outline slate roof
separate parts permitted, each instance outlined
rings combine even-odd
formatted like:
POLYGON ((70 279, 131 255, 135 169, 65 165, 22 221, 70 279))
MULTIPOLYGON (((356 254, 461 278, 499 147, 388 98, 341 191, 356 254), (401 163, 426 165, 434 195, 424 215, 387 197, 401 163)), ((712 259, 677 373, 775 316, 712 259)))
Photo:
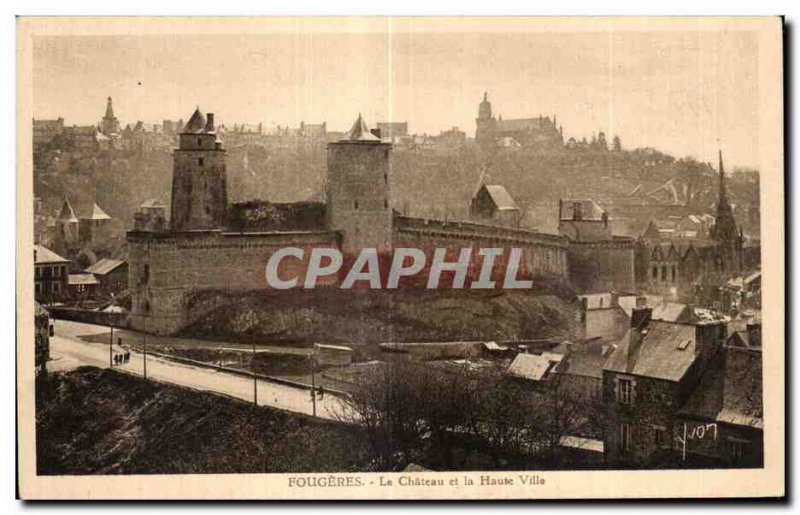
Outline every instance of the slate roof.
POLYGON ((539 381, 545 378, 551 368, 563 359, 563 355, 544 352, 540 355, 534 354, 518 354, 511 364, 508 369, 509 374, 519 377, 535 381, 539 381))
POLYGON ((763 429, 762 366, 762 352, 757 350, 729 347, 724 347, 724 351, 714 359, 706 370, 700 382, 681 409, 680 414, 702 419, 737 425, 763 429))
POLYGON ((104 258, 85 269, 85 272, 88 273, 98 275, 106 275, 125 263, 123 260, 119 260, 104 258))
POLYGON ((198 106, 183 129, 183 133, 199 133, 204 132, 206 124, 206 119, 200 111, 199 106, 198 106))
POLYGON ((70 263, 68 259, 62 257, 51 250, 41 245, 34 245, 35 264, 66 263, 70 263))
POLYGON ((90 273, 82 273, 80 274, 69 274, 68 279, 68 285, 94 285, 98 284, 96 277, 90 273))
POLYGON ((584 351, 570 353, 562 362, 558 368, 557 372, 561 374, 602 379, 603 365, 607 359, 601 354, 584 351))
POLYGON ((109 220, 112 218, 106 213, 94 202, 88 199, 75 198, 71 199, 65 198, 60 212, 57 218, 61 220, 75 222, 79 220, 109 220))
POLYGON ((341 141, 345 142, 349 141, 366 142, 381 142, 380 138, 371 133, 359 112, 358 117, 348 133, 341 141))
POLYGON ((588 199, 563 199, 561 203, 561 211, 560 216, 562 220, 574 220, 574 210, 575 204, 581 204, 582 214, 582 220, 602 220, 604 211, 594 200, 588 199))
POLYGON ((729 321, 729 318, 710 309, 693 307, 685 304, 675 303, 665 303, 655 308, 652 315, 652 319, 670 322, 674 322, 688 324, 693 324, 698 322, 729 321))
POLYGON ((510 195, 503 185, 484 185, 483 187, 488 193, 498 210, 519 210, 518 206, 511 195, 510 195))
POLYGON ((603 369, 609 371, 656 378, 677 382, 681 380, 695 359, 695 351, 696 345, 694 325, 676 323, 652 320, 649 325, 638 349, 633 354, 629 356, 630 338, 630 328, 621 341, 619 347, 611 354, 603 369))

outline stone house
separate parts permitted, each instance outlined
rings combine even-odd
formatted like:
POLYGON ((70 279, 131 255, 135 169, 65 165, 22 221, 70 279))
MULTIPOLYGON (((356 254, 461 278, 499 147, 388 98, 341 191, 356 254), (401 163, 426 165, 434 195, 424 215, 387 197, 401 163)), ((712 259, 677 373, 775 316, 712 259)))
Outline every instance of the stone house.
POLYGON ((608 419, 604 438, 607 463, 614 466, 627 467, 640 467, 655 466, 672 453, 678 411, 693 392, 709 363, 723 346, 727 335, 727 320, 723 317, 708 316, 705 312, 695 314, 693 308, 685 308, 683 316, 670 319, 654 320, 652 308, 635 308, 632 313, 629 332, 603 366, 603 400, 608 419))
POLYGON ((68 267, 71 262, 67 259, 62 257, 46 247, 39 245, 34 245, 34 265, 35 299, 40 302, 47 303, 61 300, 66 297, 68 288, 68 267))

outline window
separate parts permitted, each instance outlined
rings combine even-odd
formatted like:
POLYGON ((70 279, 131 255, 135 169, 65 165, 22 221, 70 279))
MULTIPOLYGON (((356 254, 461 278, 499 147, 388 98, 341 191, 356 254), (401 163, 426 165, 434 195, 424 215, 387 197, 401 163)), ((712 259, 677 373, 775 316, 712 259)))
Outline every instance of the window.
POLYGON ((671 280, 673 283, 677 280, 676 279, 677 274, 675 265, 673 265, 671 271, 671 280))
POLYGON ((41 274, 41 268, 37 267, 35 269, 35 278, 40 278, 41 274))
POLYGON ((141 284, 145 284, 148 283, 149 279, 149 264, 144 264, 142 273, 141 278, 141 284))
POLYGON ((354 210, 358 210, 359 209, 359 205, 358 200, 355 200, 354 203, 354 210))
POLYGON ((658 278, 658 270, 657 266, 654 266, 652 269, 652 277, 654 280, 658 278))
POLYGON ((633 403, 634 393, 634 382, 632 379, 624 378, 617 378, 617 399, 620 403, 628 405, 633 403))
POLYGON ((35 293, 37 296, 41 294, 41 284, 39 283, 35 283, 35 293))
POLYGON ((632 448, 632 429, 631 424, 626 422, 619 423, 619 449, 620 453, 629 453, 632 448))
POLYGON ((384 199, 384 208, 387 209, 388 209, 389 206, 388 201, 387 199, 384 199))
POLYGON ((56 266, 54 267, 53 268, 53 277, 59 277, 60 275, 60 267, 56 266))
POLYGON ((662 265, 661 270, 661 279, 662 281, 666 281, 667 279, 667 270, 666 265, 662 265))
POLYGON ((198 147, 202 147, 202 138, 198 138, 197 141, 197 145, 198 147))
POLYGON ((204 159, 205 158, 201 157, 199 158, 198 159, 198 165, 200 166, 204 166, 204 159))

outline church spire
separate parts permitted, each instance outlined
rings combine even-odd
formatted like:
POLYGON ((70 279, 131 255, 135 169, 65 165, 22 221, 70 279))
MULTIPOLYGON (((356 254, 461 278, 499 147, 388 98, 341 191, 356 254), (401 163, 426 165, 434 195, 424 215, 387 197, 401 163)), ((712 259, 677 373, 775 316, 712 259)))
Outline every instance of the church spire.
POLYGON ((105 115, 105 119, 109 120, 114 119, 114 115, 112 103, 112 97, 109 96, 107 99, 107 105, 105 115))
POLYGON ((722 154, 720 148, 719 153, 719 206, 727 205, 727 194, 725 184, 725 178, 723 161, 722 154))

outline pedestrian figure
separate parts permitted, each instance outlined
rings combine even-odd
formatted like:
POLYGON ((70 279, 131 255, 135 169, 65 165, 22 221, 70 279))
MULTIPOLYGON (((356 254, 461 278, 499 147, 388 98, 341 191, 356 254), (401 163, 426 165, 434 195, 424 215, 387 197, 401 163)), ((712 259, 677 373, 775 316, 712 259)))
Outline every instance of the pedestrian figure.
POLYGON ((118 354, 114 354, 114 358, 113 359, 114 365, 118 365, 119 363, 119 356, 118 354))
POLYGON ((322 386, 320 386, 318 390, 319 399, 322 400, 324 397, 324 390, 322 386))
POLYGON ((124 357, 124 359, 125 363, 129 362, 130 358, 130 351, 126 351, 124 357))

